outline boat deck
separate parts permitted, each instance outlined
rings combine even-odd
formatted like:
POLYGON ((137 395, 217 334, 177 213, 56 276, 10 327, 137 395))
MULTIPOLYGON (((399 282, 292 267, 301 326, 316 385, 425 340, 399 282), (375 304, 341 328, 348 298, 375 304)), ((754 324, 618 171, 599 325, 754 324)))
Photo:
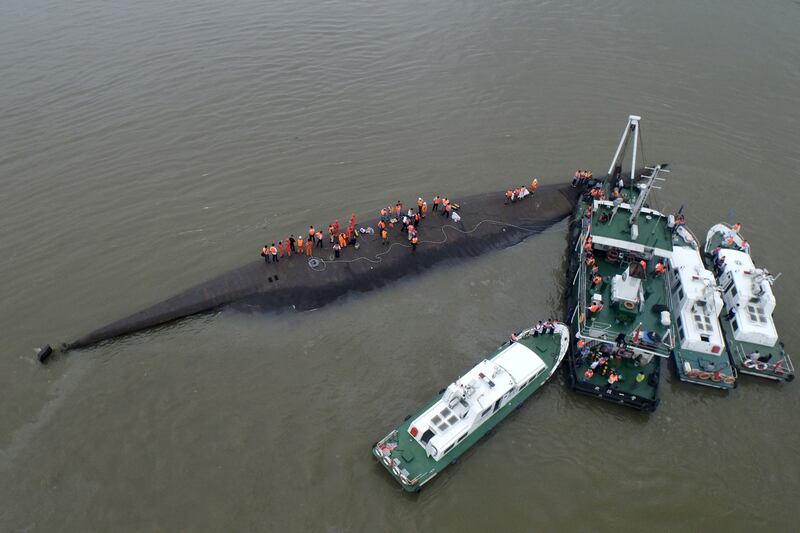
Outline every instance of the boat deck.
POLYGON ((611 218, 605 223, 601 220, 604 216, 611 217, 613 208, 607 205, 600 205, 592 215, 592 235, 638 244, 645 247, 666 250, 672 250, 672 235, 663 216, 659 216, 642 212, 638 218, 639 232, 637 240, 632 240, 628 223, 630 211, 622 208, 611 218))
MULTIPOLYGON (((669 295, 663 278, 654 277, 652 270, 648 270, 647 279, 643 280, 645 302, 642 314, 631 313, 617 305, 611 303, 611 284, 614 276, 623 272, 627 266, 627 263, 620 264, 607 262, 603 253, 599 252, 595 255, 599 269, 598 274, 603 278, 603 282, 599 289, 591 287, 591 278, 587 274, 587 297, 590 301, 593 294, 601 294, 604 306, 602 310, 590 317, 585 308, 580 311, 586 314, 584 326, 591 336, 599 336, 605 334, 609 340, 613 341, 619 333, 625 333, 629 341, 632 333, 640 322, 642 331, 655 331, 662 340, 667 334, 670 328, 661 324, 660 319, 660 313, 652 312, 653 306, 658 305, 670 306, 669 295)), ((662 354, 667 355, 668 349, 662 354)))
MULTIPOLYGON (((537 353, 548 366, 548 370, 544 372, 527 386, 528 390, 523 390, 490 417, 480 428, 469 435, 441 460, 437 461, 427 455, 426 451, 408 434, 409 426, 417 415, 409 415, 400 426, 381 441, 377 445, 387 445, 392 448, 390 455, 382 460, 387 469, 392 470, 391 461, 398 459, 397 469, 408 479, 412 481, 412 486, 402 485, 406 490, 414 491, 464 453, 525 400, 550 377, 553 364, 558 360, 560 349, 560 334, 527 337, 519 342, 537 353)), ((419 410, 417 414, 422 413, 439 400, 444 390, 443 388, 434 398, 419 410)), ((508 345, 504 344, 485 359, 491 359, 508 345)), ((401 480, 395 471, 391 473, 399 481, 401 480)))
MULTIPOLYGON (((780 340, 772 346, 768 346, 736 340, 729 321, 723 318, 720 320, 726 341, 728 353, 733 364, 739 372, 761 377, 778 380, 790 381, 794 380, 794 367, 780 340), (749 354, 757 350, 763 355, 773 354, 769 362, 752 367, 745 366, 745 360, 749 354), (779 361, 783 361, 780 369, 776 371, 776 365, 779 361)), ((727 313, 725 306, 722 313, 727 313)))
POLYGON ((731 389, 735 387, 736 374, 725 351, 721 351, 718 355, 677 348, 674 348, 674 356, 678 377, 685 382, 723 389, 731 389), (692 369, 688 373, 684 367, 684 363, 688 363, 692 369), (717 378, 716 373, 721 370, 722 372, 717 378))

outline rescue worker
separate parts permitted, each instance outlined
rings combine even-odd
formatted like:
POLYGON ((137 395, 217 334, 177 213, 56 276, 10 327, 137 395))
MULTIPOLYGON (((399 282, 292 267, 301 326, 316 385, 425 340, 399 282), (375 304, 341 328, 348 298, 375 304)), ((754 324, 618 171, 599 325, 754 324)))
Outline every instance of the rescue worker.
POLYGON ((291 256, 291 250, 290 243, 287 239, 284 243, 285 253, 287 258, 291 256))
POLYGON ((297 251, 297 253, 302 254, 304 251, 303 243, 303 239, 302 236, 299 236, 296 241, 297 251))
POLYGON ((321 231, 317 231, 316 235, 317 243, 316 241, 316 246, 320 248, 324 248, 323 239, 323 235, 321 231))
POLYGON ((414 226, 418 226, 421 220, 420 213, 418 212, 414 214, 413 220, 414 226))
POLYGON ((275 243, 272 243, 270 250, 271 257, 273 262, 277 263, 279 261, 278 256, 278 252, 275 243))
POLYGON ((351 214, 350 222, 350 226, 353 228, 355 228, 356 224, 356 214, 354 213, 351 214))
POLYGON ((435 211, 437 211, 440 203, 440 196, 438 195, 434 198, 433 202, 433 206, 432 210, 435 211))
POLYGON ((418 207, 418 211, 421 211, 423 203, 423 201, 421 197, 418 197, 417 203, 418 207))
POLYGON ((388 243, 388 232, 384 227, 381 231, 382 244, 385 245, 388 243))
POLYGON ((307 257, 312 257, 313 240, 309 239, 307 239, 305 245, 305 252, 307 257))
POLYGON ((279 241, 277 245, 278 253, 279 257, 282 258, 283 256, 283 245, 282 241, 279 241))
POLYGON ((384 220, 380 220, 378 224, 379 232, 382 232, 386 227, 386 222, 385 224, 384 220))
POLYGON ((594 288, 599 289, 602 284, 602 277, 598 275, 596 276, 594 276, 593 281, 594 288))
POLYGON ((308 237, 307 241, 312 241, 312 243, 315 237, 316 233, 316 232, 313 226, 313 225, 309 227, 308 233, 308 237))
POLYGON ((656 276, 660 276, 666 273, 666 268, 662 261, 660 261, 655 264, 654 271, 656 276))
POLYGON ((421 210, 421 218, 425 218, 427 213, 428 207, 426 202, 423 202, 423 204, 421 210))
POLYGON ((416 249, 418 242, 418 238, 415 233, 411 240, 412 250, 411 250, 413 254, 416 250, 416 249))
POLYGON ((339 233, 340 225, 339 221, 337 218, 334 222, 333 227, 334 235, 336 235, 339 233))
POLYGON ((587 381, 591 379, 593 377, 594 373, 594 371, 590 368, 589 368, 584 372, 584 376, 587 381))
POLYGON ((338 240, 339 244, 342 249, 346 248, 347 244, 346 238, 344 233, 339 233, 338 240))
POLYGON ((611 386, 612 385, 616 384, 619 380, 620 379, 618 374, 613 370, 611 370, 608 378, 608 382, 611 386))
POLYGON ((590 316, 592 317, 603 309, 603 304, 599 302, 593 302, 591 305, 586 308, 591 314, 590 316))
POLYGON ((443 214, 444 214, 445 218, 449 218, 452 212, 452 205, 448 202, 446 203, 445 204, 445 208, 443 214))

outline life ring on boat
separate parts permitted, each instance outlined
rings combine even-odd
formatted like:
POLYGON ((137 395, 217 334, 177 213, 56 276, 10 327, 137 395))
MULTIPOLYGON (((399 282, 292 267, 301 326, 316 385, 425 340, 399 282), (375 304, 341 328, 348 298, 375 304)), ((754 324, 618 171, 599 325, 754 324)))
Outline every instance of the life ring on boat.
POLYGON ((392 471, 395 475, 399 477, 400 475, 400 471, 398 467, 396 465, 392 467, 392 471))
POLYGON ((756 363, 756 369, 759 370, 763 371, 768 369, 768 364, 764 362, 760 362, 756 363))
POLYGON ((382 459, 383 455, 383 454, 379 447, 375 446, 373 450, 375 455, 380 459, 382 459))
POLYGON ((700 372, 701 371, 695 370, 693 369, 688 372, 687 375, 690 378, 696 378, 699 376, 700 372))
POLYGON ((382 460, 383 460, 383 462, 387 467, 391 465, 392 461, 390 457, 388 456, 384 456, 382 460))
POLYGON ((718 382, 722 380, 722 376, 715 373, 715 374, 712 375, 710 379, 714 382, 718 382))
POLYGON ((746 368, 753 368, 757 365, 756 364, 753 360, 749 359, 746 359, 743 364, 746 368))
POLYGON ((712 375, 711 373, 706 371, 703 371, 698 373, 698 378, 706 380, 710 378, 712 375))
POLYGON ((632 312, 635 308, 635 304, 633 302, 629 301, 624 301, 623 303, 623 307, 628 310, 632 312))
POLYGON ((735 382, 736 381, 734 376, 724 376, 723 379, 724 384, 733 385, 735 382))

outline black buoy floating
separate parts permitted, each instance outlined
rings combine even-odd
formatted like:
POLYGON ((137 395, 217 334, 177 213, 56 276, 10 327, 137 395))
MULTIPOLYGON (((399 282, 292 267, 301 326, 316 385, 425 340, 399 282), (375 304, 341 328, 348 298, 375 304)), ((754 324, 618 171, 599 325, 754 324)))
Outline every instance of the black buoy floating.
POLYGON ((49 356, 53 353, 53 348, 47 343, 46 345, 40 348, 38 354, 38 359, 40 363, 44 364, 49 356))

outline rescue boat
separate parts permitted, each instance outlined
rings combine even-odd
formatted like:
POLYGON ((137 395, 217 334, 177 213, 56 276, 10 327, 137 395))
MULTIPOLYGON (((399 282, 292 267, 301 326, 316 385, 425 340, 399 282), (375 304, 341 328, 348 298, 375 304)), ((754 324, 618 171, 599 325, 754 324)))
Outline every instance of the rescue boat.
POLYGON ((673 358, 679 379, 685 382, 722 389, 735 388, 737 375, 725 351, 726 345, 719 320, 723 306, 713 273, 705 268, 696 238, 685 226, 680 226, 675 233, 681 244, 674 246, 667 277, 676 317, 677 342, 673 352, 673 358))
POLYGON ((572 226, 566 321, 570 327, 574 343, 568 355, 568 375, 571 388, 578 393, 645 411, 655 411, 659 402, 659 386, 662 360, 670 356, 675 340, 671 301, 665 275, 656 273, 656 264, 662 267, 672 257, 675 219, 647 206, 648 199, 669 172, 665 164, 637 169, 637 146, 640 140, 640 116, 630 115, 606 176, 583 183, 584 192, 577 205, 572 226), (630 173, 623 173, 625 154, 631 145, 630 173))
POLYGON ((795 376, 793 365, 778 334, 772 317, 777 303, 771 286, 779 276, 772 276, 767 269, 755 267, 750 251, 750 246, 741 236, 738 228, 721 223, 713 226, 708 231, 704 248, 704 260, 708 268, 715 269, 715 262, 719 262, 719 275, 717 280, 722 302, 722 332, 726 342, 728 356, 738 372, 779 381, 792 381, 795 376))
POLYGON ((439 392, 436 398, 393 430, 373 446, 372 453, 378 461, 400 484, 405 491, 416 492, 458 458, 530 396, 551 377, 567 352, 569 344, 569 332, 567 327, 556 323, 551 334, 538 334, 533 327, 515 335, 488 358, 482 360, 465 374, 439 392))

